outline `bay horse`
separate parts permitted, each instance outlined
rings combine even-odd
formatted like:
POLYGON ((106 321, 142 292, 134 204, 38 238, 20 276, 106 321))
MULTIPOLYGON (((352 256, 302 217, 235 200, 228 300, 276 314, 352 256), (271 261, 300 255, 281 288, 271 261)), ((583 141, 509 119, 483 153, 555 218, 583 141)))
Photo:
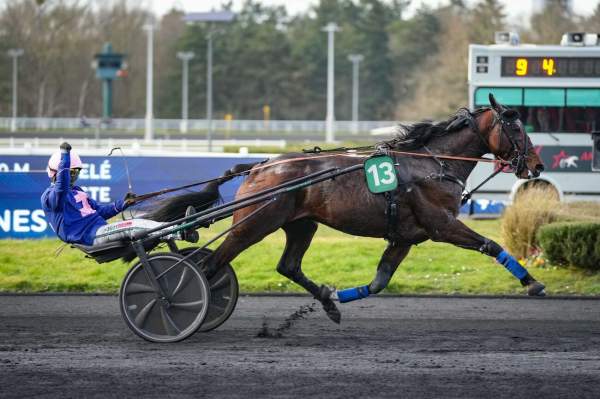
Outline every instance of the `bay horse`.
MULTIPOLYGON (((377 149, 393 157, 399 182, 398 188, 389 195, 372 194, 365 183, 365 172, 361 170, 282 195, 261 209, 259 204, 240 209, 233 214, 233 224, 257 210, 256 215, 231 230, 222 244, 204 261, 208 275, 234 259, 238 254, 280 228, 284 230, 286 237, 285 249, 277 267, 278 272, 303 287, 321 303, 327 315, 338 324, 342 317, 334 301, 346 302, 378 293, 386 287, 398 266, 407 255, 412 246, 430 240, 449 243, 462 248, 474 250, 493 257, 518 279, 531 296, 544 296, 544 285, 533 278, 517 261, 497 243, 473 231, 457 218, 465 181, 482 155, 491 153, 500 159, 510 161, 518 178, 538 177, 544 167, 523 127, 517 111, 501 106, 490 93, 490 107, 470 112, 463 108, 448 119, 438 123, 423 122, 401 127, 402 132, 396 138, 378 144, 377 149), (389 243, 380 260, 373 280, 368 285, 339 291, 316 283, 304 275, 300 264, 320 223, 352 235, 386 238, 389 243), (427 157, 398 155, 393 151, 410 151, 422 152, 427 157), (462 157, 471 159, 440 159, 434 155, 462 157)), ((364 162, 365 158, 316 154, 286 154, 252 168, 236 194, 237 199, 314 172, 334 167, 342 168, 364 162)))

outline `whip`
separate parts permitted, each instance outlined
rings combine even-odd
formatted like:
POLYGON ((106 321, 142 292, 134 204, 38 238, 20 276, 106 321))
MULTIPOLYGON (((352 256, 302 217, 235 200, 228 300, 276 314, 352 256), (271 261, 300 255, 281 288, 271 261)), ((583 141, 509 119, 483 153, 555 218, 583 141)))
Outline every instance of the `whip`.
POLYGON ((115 150, 119 150, 121 154, 121 157, 123 161, 125 168, 128 184, 128 192, 133 194, 131 178, 130 175, 127 162, 123 151, 121 147, 115 147, 113 148, 112 148, 107 156, 111 156, 115 150))

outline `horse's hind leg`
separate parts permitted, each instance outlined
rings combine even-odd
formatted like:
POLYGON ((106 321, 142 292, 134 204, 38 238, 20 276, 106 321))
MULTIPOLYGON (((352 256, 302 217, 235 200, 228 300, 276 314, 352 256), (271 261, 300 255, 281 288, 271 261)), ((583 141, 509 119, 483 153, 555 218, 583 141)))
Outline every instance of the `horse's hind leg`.
POLYGON ((324 286, 319 287, 312 281, 306 277, 302 271, 301 266, 302 259, 309 246, 318 227, 317 223, 308 219, 301 219, 286 224, 282 227, 286 234, 286 247, 277 267, 278 272, 303 287, 322 303, 324 309, 328 317, 335 322, 339 323, 341 319, 341 315, 331 297, 332 290, 324 286))
POLYGON ((378 266, 376 275, 372 282, 368 285, 337 291, 337 296, 341 303, 349 302, 355 300, 365 298, 371 294, 377 294, 387 286, 398 266, 406 256, 410 249, 410 245, 401 245, 390 243, 384 252, 381 258, 378 266))

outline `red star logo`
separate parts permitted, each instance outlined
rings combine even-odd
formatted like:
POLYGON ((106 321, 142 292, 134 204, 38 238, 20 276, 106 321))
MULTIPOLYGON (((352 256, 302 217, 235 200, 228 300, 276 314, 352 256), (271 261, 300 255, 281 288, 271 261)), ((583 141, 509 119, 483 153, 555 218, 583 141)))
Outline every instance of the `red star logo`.
POLYGON ((561 159, 564 159, 568 157, 564 150, 561 150, 558 154, 554 155, 553 156, 553 161, 552 168, 554 169, 558 167, 561 159))

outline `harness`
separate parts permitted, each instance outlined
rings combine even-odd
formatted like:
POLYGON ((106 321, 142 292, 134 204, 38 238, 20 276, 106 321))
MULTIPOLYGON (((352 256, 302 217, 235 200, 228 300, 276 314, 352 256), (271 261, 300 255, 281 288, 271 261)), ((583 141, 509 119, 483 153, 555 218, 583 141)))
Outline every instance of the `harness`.
MULTIPOLYGON (((457 177, 445 171, 446 163, 440 159, 426 147, 423 148, 429 153, 431 158, 437 162, 440 168, 438 172, 433 172, 423 177, 409 180, 401 178, 404 172, 396 167, 396 174, 398 181, 398 186, 404 186, 407 193, 412 190, 411 185, 422 182, 431 181, 439 181, 446 180, 454 183, 460 186, 463 191, 465 188, 465 183, 457 177)), ((400 238, 397 232, 397 218, 398 214, 397 193, 398 189, 383 193, 386 201, 386 209, 385 214, 387 218, 387 230, 384 237, 390 244, 394 245, 400 238)), ((381 147, 377 153, 389 156, 394 160, 394 166, 397 167, 400 165, 396 162, 396 156, 392 153, 395 152, 381 147)))
MULTIPOLYGON (((516 110, 503 109, 500 113, 491 107, 494 117, 491 128, 495 127, 500 122, 501 130, 500 141, 505 136, 511 145, 512 156, 509 161, 501 160, 499 167, 471 191, 466 190, 465 182, 445 170, 447 165, 441 158, 450 158, 446 156, 441 156, 432 152, 427 146, 422 146, 428 154, 419 154, 434 159, 439 166, 439 172, 434 172, 421 178, 404 181, 399 170, 396 170, 399 186, 407 186, 406 191, 410 192, 412 184, 426 181, 438 181, 447 180, 460 186, 463 191, 461 199, 461 206, 465 204, 479 188, 497 175, 505 170, 507 166, 513 167, 516 173, 520 173, 526 166, 526 160, 528 149, 528 141, 524 132, 522 134, 522 145, 519 149, 511 132, 523 131, 517 122, 519 114, 516 110)), ((397 215, 396 190, 385 193, 386 204, 387 228, 385 239, 393 245, 399 238, 396 232, 397 222, 397 215)), ((450 124, 447 129, 457 128, 464 124, 474 131, 481 141, 485 148, 489 149, 489 145, 485 140, 480 130, 475 117, 478 113, 472 113, 464 108, 459 111, 459 116, 456 121, 450 124)), ((391 157, 395 161, 395 153, 402 153, 380 145, 377 152, 391 157)), ((466 160, 474 160, 461 157, 456 158, 466 160)), ((399 165, 394 161, 395 166, 399 165)))
MULTIPOLYGON (((524 130, 522 134, 523 145, 519 149, 511 132, 522 130, 517 122, 519 115, 517 111, 503 108, 500 112, 491 107, 494 117, 491 128, 500 122, 502 135, 500 141, 504 135, 510 142, 513 155, 509 161, 502 159, 477 158, 440 154, 436 154, 423 145, 426 153, 394 150, 392 142, 384 142, 377 146, 364 146, 351 148, 343 147, 331 149, 322 149, 318 147, 308 150, 303 150, 307 157, 284 159, 269 163, 265 160, 250 169, 235 173, 229 173, 227 177, 246 175, 261 169, 272 167, 276 165, 319 158, 346 156, 347 157, 367 157, 379 155, 387 155, 391 157, 395 166, 399 166, 395 161, 397 155, 432 158, 439 166, 439 171, 431 173, 426 176, 415 179, 402 179, 403 171, 396 169, 396 175, 398 179, 398 185, 406 187, 407 192, 411 191, 411 184, 427 181, 439 181, 446 180, 460 186, 463 192, 461 200, 461 205, 467 202, 476 191, 491 179, 509 166, 515 169, 518 174, 526 167, 526 158, 528 150, 528 141, 524 130), (500 166, 488 177, 473 190, 467 192, 465 182, 446 171, 447 164, 444 160, 456 160, 480 162, 490 162, 500 166)), ((488 109, 478 110, 472 113, 468 109, 464 108, 457 113, 457 118, 447 126, 445 130, 453 130, 466 125, 478 136, 484 146, 489 149, 489 145, 484 138, 478 126, 476 116, 488 109)), ((398 238, 396 233, 398 210, 396 189, 384 193, 386 201, 387 231, 385 238, 391 243, 396 242, 398 238)), ((135 198, 135 203, 160 195, 216 181, 221 181, 224 176, 145 194, 135 198)))

